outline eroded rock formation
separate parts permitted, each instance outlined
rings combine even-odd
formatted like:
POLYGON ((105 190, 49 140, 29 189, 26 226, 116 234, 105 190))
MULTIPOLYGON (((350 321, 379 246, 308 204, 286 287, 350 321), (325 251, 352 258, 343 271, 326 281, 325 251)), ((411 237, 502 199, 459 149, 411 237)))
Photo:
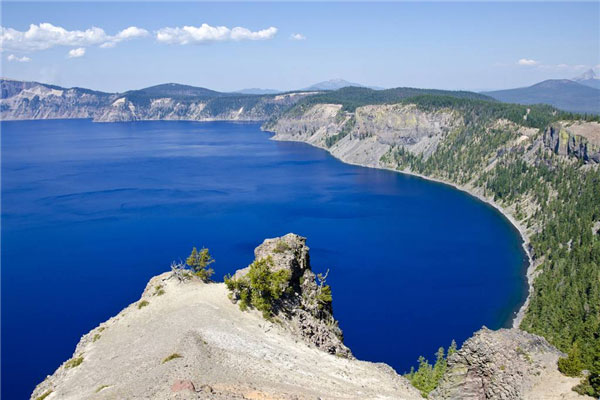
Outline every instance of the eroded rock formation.
POLYGON ((557 123, 552 125, 545 129, 543 136, 544 145, 560 156, 573 156, 587 163, 600 163, 600 123, 594 122, 586 123, 557 123))
MULTIPOLYGON (((308 246, 306 246, 306 238, 291 233, 279 238, 267 239, 255 249, 255 260, 261 260, 270 259, 269 267, 273 272, 284 270, 289 272, 290 279, 283 291, 284 295, 278 301, 276 305, 277 312, 276 316, 279 322, 296 335, 302 338, 308 343, 337 356, 352 357, 351 352, 343 343, 343 334, 333 315, 333 310, 331 302, 319 302, 319 292, 324 289, 319 283, 315 274, 311 269, 308 246)), ((232 279, 240 279, 248 273, 250 266, 236 272, 232 279)), ((234 291, 231 298, 236 303, 239 299, 239 294, 234 291)))
POLYGON ((557 369, 557 359, 564 355, 541 337, 516 329, 502 329, 495 331, 483 328, 466 341, 460 350, 449 357, 447 371, 438 387, 429 397, 434 400, 474 400, 495 399, 502 400, 525 399, 535 400, 546 399, 577 399, 582 397, 570 389, 578 383, 577 378, 569 378, 560 374, 557 369))

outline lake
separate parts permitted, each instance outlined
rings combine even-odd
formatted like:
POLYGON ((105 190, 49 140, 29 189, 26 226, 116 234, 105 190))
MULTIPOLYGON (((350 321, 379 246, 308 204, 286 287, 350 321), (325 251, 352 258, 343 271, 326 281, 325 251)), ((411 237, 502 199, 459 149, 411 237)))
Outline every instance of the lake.
POLYGON ((407 372, 421 354, 432 360, 437 349, 455 339, 459 344, 484 325, 493 329, 508 325, 526 295, 526 259, 517 230, 494 208, 449 186, 398 173, 347 165, 330 156, 326 151, 301 143, 271 141, 258 124, 215 122, 205 123, 168 121, 98 124, 85 120, 2 122, 2 217, 1 221, 2 303, 2 398, 10 399, 28 398, 35 385, 71 356, 81 336, 138 299, 151 276, 167 271, 172 260, 185 259, 193 246, 209 248, 215 259, 216 279, 251 263, 254 248, 265 239, 293 232, 307 237, 313 270, 320 273, 330 269, 328 281, 332 286, 334 312, 345 334, 345 342, 359 359, 387 362, 400 373, 407 372))

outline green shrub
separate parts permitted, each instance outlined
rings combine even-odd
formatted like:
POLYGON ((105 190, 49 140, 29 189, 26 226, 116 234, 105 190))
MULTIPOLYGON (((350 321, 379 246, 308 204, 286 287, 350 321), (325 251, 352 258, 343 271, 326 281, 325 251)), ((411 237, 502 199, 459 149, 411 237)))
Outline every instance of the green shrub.
POLYGON ((52 393, 53 393, 53 390, 49 389, 41 395, 36 398, 35 400, 43 400, 47 397, 52 393))
POLYGON ((77 367, 78 366, 83 362, 83 357, 80 356, 80 357, 73 358, 66 362, 65 367, 66 368, 68 369, 77 367))
MULTIPOLYGON (((420 391, 423 397, 427 397, 429 393, 437 387, 447 369, 447 360, 444 356, 444 348, 440 347, 436 354, 436 363, 432 366, 422 355, 418 360, 419 365, 416 371, 412 367, 410 372, 404 375, 411 383, 415 387, 420 391)), ((456 344, 453 340, 448 350, 448 357, 456 352, 456 344)))
POLYGON ((289 281, 291 277, 289 270, 271 271, 272 261, 271 257, 256 261, 251 264, 248 273, 241 278, 235 279, 230 276, 226 276, 224 280, 227 287, 232 292, 237 294, 239 307, 243 311, 250 307, 254 308, 262 312, 264 318, 271 319, 276 312, 275 307, 276 302, 282 296, 289 285, 289 281))
POLYGON ((142 301, 138 303, 138 309, 140 309, 144 307, 149 305, 149 302, 145 300, 142 300, 142 301))
POLYGON ((101 335, 98 333, 96 333, 93 337, 92 341, 95 342, 101 338, 101 335))
POLYGON ((190 268, 195 275, 205 282, 209 282, 211 277, 214 273, 214 269, 207 267, 215 261, 209 253, 209 251, 207 248, 203 248, 199 251, 194 247, 189 257, 187 258, 186 263, 190 268))
POLYGON ((331 287, 328 285, 326 285, 326 279, 328 275, 329 271, 328 269, 325 275, 319 274, 316 276, 318 281, 317 300, 319 309, 329 308, 332 302, 332 296, 331 287))
POLYGON ((184 357, 177 353, 173 353, 162 360, 161 364, 163 364, 170 361, 179 358, 180 358, 184 357))
POLYGON ((583 368, 583 364, 581 360, 581 356, 579 346, 577 342, 572 348, 567 357, 558 359, 558 367, 559 371, 568 376, 575 377, 580 376, 583 368))
POLYGON ((165 293, 164 289, 163 289, 162 285, 157 285, 155 288, 155 290, 154 295, 159 296, 164 295, 165 293))
POLYGON ((95 391, 97 393, 106 388, 110 387, 110 385, 102 385, 98 387, 95 391))

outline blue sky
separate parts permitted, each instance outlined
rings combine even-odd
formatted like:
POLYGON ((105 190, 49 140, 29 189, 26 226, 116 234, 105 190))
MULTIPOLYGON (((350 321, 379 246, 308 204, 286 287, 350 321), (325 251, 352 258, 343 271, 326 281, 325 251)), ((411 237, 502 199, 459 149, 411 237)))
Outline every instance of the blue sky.
POLYGON ((417 2, 353 3, 334 2, 274 3, 193 2, 175 3, 150 2, 52 3, 2 2, 2 77, 39 81, 66 86, 79 86, 108 91, 122 91, 167 82, 177 82, 227 91, 251 87, 290 89, 305 87, 315 82, 335 78, 384 87, 403 86, 479 90, 525 86, 550 78, 570 78, 600 64, 600 3, 516 2, 421 3, 417 2), (197 30, 202 24, 229 29, 219 31, 219 40, 206 40, 215 30, 197 30), (25 34, 31 24, 51 23, 36 28, 37 38, 33 43, 25 34), (83 40, 74 31, 85 31, 94 27, 104 32, 90 31, 83 40), (43 36, 56 27, 65 29, 48 37, 43 36), (183 28, 191 25, 193 34, 183 28))

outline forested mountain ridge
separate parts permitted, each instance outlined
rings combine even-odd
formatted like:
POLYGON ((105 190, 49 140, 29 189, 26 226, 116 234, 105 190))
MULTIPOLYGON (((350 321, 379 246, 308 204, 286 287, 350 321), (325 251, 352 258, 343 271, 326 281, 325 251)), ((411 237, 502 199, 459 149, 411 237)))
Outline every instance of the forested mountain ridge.
POLYGON ((597 117, 582 116, 561 112, 549 106, 523 106, 478 100, 426 95, 407 98, 395 104, 362 105, 353 98, 331 103, 315 101, 320 95, 304 100, 282 115, 266 124, 265 129, 275 132, 275 139, 303 141, 326 149, 338 158, 351 163, 408 172, 454 184, 497 205, 520 227, 533 261, 528 275, 532 286, 528 301, 517 321, 524 330, 544 336, 552 344, 570 356, 562 362, 562 371, 578 376, 584 368, 591 371, 590 377, 577 389, 582 393, 598 395, 600 390, 600 211, 600 124, 597 117))

